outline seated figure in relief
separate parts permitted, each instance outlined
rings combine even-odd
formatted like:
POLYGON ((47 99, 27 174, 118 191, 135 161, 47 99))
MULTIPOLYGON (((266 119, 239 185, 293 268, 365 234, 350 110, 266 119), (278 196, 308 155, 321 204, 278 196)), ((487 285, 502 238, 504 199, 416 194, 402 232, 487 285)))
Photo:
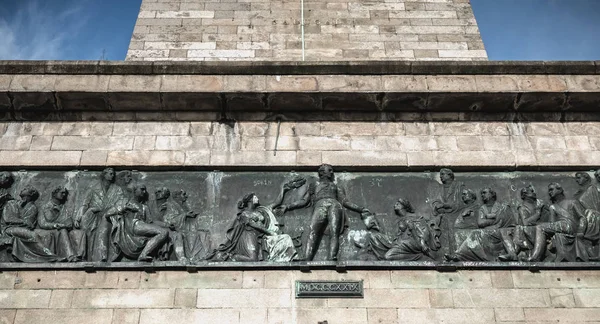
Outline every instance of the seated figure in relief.
POLYGON ((584 210, 580 203, 575 200, 566 199, 563 188, 557 183, 551 183, 548 187, 548 193, 552 202, 550 206, 550 221, 539 223, 535 226, 534 244, 533 251, 527 261, 543 261, 545 256, 548 240, 552 239, 553 248, 556 249, 556 262, 565 261, 576 261, 576 256, 575 237, 580 219, 584 216, 584 210))
POLYGON ((247 194, 238 204, 239 211, 232 225, 227 231, 227 241, 219 246, 216 252, 215 259, 224 260, 250 262, 262 261, 283 262, 293 261, 297 254, 292 238, 286 234, 281 234, 274 212, 275 208, 281 206, 285 193, 292 189, 298 188, 306 183, 305 179, 301 178, 289 181, 283 185, 278 196, 273 203, 265 206, 261 205, 257 196, 253 193, 247 194))
POLYGON ((152 254, 156 252, 168 239, 168 230, 160 226, 146 222, 149 218, 149 210, 147 203, 149 195, 144 184, 136 184, 133 188, 133 198, 126 203, 122 211, 115 216, 111 216, 112 224, 112 229, 110 235, 111 243, 115 251, 116 256, 122 254, 128 258, 140 261, 153 261, 152 254))
POLYGON ((12 245, 12 255, 14 259, 24 262, 50 262, 63 261, 64 259, 55 254, 48 246, 52 245, 52 242, 48 242, 48 237, 35 230, 36 228, 38 216, 38 209, 34 202, 39 198, 39 192, 31 186, 26 186, 20 193, 21 200, 10 200, 4 205, 0 225, 2 233, 3 241, 9 240, 12 245))
POLYGON ((512 256, 516 254, 512 237, 513 230, 516 223, 513 212, 508 205, 498 202, 496 192, 490 188, 484 188, 480 193, 483 204, 478 211, 477 224, 479 228, 472 231, 454 253, 445 255, 445 259, 449 261, 494 261, 506 254, 512 256))
POLYGON ((434 220, 430 220, 414 214, 414 208, 408 200, 400 198, 394 205, 395 214, 399 217, 397 232, 392 235, 387 235, 382 232, 378 221, 374 213, 368 212, 362 212, 361 217, 366 227, 367 231, 364 242, 354 242, 361 250, 359 258, 365 260, 373 258, 380 260, 417 261, 430 261, 434 259, 434 254, 440 247, 439 238, 440 230, 434 220))
POLYGON ((73 221, 70 215, 66 212, 65 204, 68 198, 69 192, 66 188, 59 186, 54 189, 51 193, 52 197, 46 204, 42 206, 41 211, 38 216, 38 221, 39 231, 42 237, 46 237, 50 242, 47 247, 61 258, 71 262, 84 260, 86 250, 86 241, 85 232, 81 230, 73 229, 73 221))

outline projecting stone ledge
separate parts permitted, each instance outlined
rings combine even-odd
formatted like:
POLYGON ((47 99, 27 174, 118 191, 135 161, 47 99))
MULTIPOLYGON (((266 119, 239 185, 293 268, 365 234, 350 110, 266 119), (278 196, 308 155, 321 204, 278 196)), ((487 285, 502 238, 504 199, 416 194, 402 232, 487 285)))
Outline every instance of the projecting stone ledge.
MULTIPOLYGON (((288 120, 380 120, 381 114, 450 113, 484 114, 493 119, 516 119, 511 114, 534 113, 560 113, 563 120, 582 120, 591 118, 580 114, 593 113, 600 104, 600 76, 597 62, 347 62, 338 65, 330 63, 217 62, 47 62, 0 61, 0 112, 5 112, 4 120, 102 120, 106 119, 137 120, 170 119, 166 114, 186 113, 186 120, 214 120, 228 114, 234 119, 265 120, 281 114, 288 120), (120 115, 107 117, 107 113, 120 115), (501 117, 491 116, 500 113, 501 117)), ((407 118, 388 116, 386 120, 407 118)))
POLYGON ((517 74, 600 74, 600 61, 436 61, 350 61, 328 62, 292 62, 288 61, 276 62, 247 61, 227 62, 212 61, 202 62, 183 62, 165 61, 147 62, 139 61, 135 62, 129 61, 0 61, 0 74, 145 74, 149 75, 170 74, 247 75, 364 75, 372 74, 377 75, 411 74, 418 75, 452 74, 456 75, 517 74))

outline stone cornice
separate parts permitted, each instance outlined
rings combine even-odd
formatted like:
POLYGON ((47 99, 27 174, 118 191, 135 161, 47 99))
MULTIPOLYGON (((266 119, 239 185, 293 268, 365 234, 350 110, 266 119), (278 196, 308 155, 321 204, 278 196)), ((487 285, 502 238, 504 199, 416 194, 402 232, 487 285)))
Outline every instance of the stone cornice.
POLYGON ((600 74, 600 61, 443 61, 375 61, 311 62, 256 62, 248 61, 226 62, 175 62, 167 61, 145 62, 121 61, 0 61, 0 74, 75 74, 126 75, 130 74, 145 75, 185 74, 224 75, 435 75, 439 74, 460 75, 534 74, 577 75, 589 75, 600 74))

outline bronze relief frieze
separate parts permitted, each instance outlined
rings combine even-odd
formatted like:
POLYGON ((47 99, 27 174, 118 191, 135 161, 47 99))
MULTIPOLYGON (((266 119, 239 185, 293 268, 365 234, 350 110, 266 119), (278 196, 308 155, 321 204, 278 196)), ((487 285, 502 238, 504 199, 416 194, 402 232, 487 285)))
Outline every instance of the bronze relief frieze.
POLYGON ((433 172, 334 172, 334 166, 323 164, 313 172, 132 171, 109 168, 99 171, 38 171, 0 172, 0 267, 5 268, 192 268, 341 268, 466 268, 509 267, 600 268, 600 172, 454 172, 448 168, 433 172))

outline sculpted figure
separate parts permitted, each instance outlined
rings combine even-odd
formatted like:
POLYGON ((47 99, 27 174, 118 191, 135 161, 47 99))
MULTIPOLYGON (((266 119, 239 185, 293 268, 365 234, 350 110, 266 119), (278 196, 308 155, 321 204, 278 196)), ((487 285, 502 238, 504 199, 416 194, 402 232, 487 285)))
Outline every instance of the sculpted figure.
POLYGON ((133 175, 132 171, 128 170, 125 170, 118 172, 116 176, 116 184, 121 187, 125 198, 130 200, 133 196, 133 185, 134 187, 133 175))
POLYGON ((266 206, 261 206, 257 196, 253 193, 244 196, 238 204, 239 212, 234 222, 227 232, 227 242, 218 246, 216 258, 226 260, 252 262, 265 260, 275 262, 288 262, 294 259, 297 253, 292 240, 290 236, 286 234, 280 234, 278 223, 274 214, 273 210, 282 204, 284 193, 305 183, 292 180, 284 185, 274 203, 266 206), (263 255, 263 250, 266 255, 263 255))
POLYGON ((374 213, 369 212, 367 213, 362 213, 361 218, 367 230, 367 232, 364 243, 360 242, 354 242, 357 247, 361 248, 359 259, 364 260, 370 260, 374 258, 376 260, 385 260, 385 254, 389 251, 392 246, 394 238, 382 233, 379 223, 374 213))
POLYGON ((515 228, 514 237, 514 243, 517 255, 522 251, 530 250, 532 248, 535 235, 535 225, 544 221, 548 221, 550 212, 549 208, 542 200, 538 199, 535 189, 532 185, 526 187, 521 189, 520 193, 522 201, 521 203, 517 208, 517 220, 518 224, 515 228))
POLYGON ((184 262, 190 261, 185 252, 183 234, 180 230, 181 228, 181 221, 180 217, 196 217, 192 213, 188 215, 181 215, 181 211, 179 207, 171 198, 171 194, 169 188, 163 187, 156 190, 155 194, 158 211, 160 218, 159 220, 154 220, 153 223, 166 229, 168 229, 169 237, 168 243, 164 245, 160 252, 162 259, 168 260, 171 247, 174 247, 175 255, 179 261, 184 262))
POLYGON ((38 225, 43 236, 51 236, 53 244, 47 247, 61 258, 71 262, 84 260, 86 251, 86 239, 84 231, 73 229, 73 222, 71 216, 67 214, 66 210, 64 206, 68 198, 69 191, 65 188, 60 186, 53 190, 51 200, 41 207, 41 212, 38 216, 38 225))
MULTIPOLYGON (((573 196, 581 205, 584 209, 584 217, 580 218, 577 230, 577 258, 582 261, 598 260, 600 252, 599 239, 600 241, 600 193, 597 187, 592 185, 592 180, 587 172, 577 172, 575 176, 576 181, 580 187, 573 196)), ((600 173, 596 170, 595 175, 596 178, 600 177, 600 173)))
POLYGON ((391 260, 414 261, 425 260, 432 260, 435 258, 433 253, 441 247, 439 240, 440 230, 435 223, 420 216, 415 215, 415 210, 409 201, 401 198, 395 203, 394 208, 396 215, 400 218, 398 235, 392 244, 390 249, 385 254, 385 260, 391 260))
POLYGON ((551 183, 548 187, 548 193, 552 202, 550 209, 550 222, 539 223, 535 227, 534 245, 533 252, 527 261, 541 261, 545 255, 547 244, 547 240, 552 238, 557 252, 556 262, 565 261, 575 261, 576 255, 574 244, 575 235, 580 218, 583 217, 583 210, 581 206, 577 201, 566 199, 563 189, 558 183, 551 183))
POLYGON ((322 164, 318 170, 318 181, 311 185, 310 192, 302 201, 293 205, 298 208, 306 206, 312 201, 313 206, 313 210, 311 218, 310 229, 305 255, 306 260, 313 260, 325 231, 328 226, 330 233, 330 245, 328 251, 328 260, 337 260, 339 248, 339 237, 345 227, 346 221, 343 206, 356 212, 361 213, 370 212, 367 208, 361 207, 349 201, 346 196, 344 189, 338 186, 335 182, 333 167, 327 164, 322 164))
POLYGON ((445 259, 451 261, 494 261, 500 257, 505 258, 516 258, 516 253, 511 235, 516 222, 513 213, 508 205, 498 202, 496 192, 490 188, 484 188, 480 193, 483 204, 478 211, 477 222, 479 229, 473 230, 453 254, 449 255, 445 255, 445 259))
POLYGON ((110 217, 115 216, 121 211, 126 200, 123 191, 115 182, 115 170, 112 168, 107 168, 102 171, 100 181, 92 185, 86 194, 84 202, 74 223, 74 228, 80 228, 86 232, 87 237, 88 257, 88 261, 109 261, 109 236, 111 229, 110 217))
POLYGON ((6 202, 13 199, 10 193, 10 188, 14 182, 14 179, 10 172, 2 171, 4 172, 0 172, 0 208, 2 208, 6 202))
POLYGON ((48 241, 44 242, 44 238, 35 230, 37 223, 38 209, 34 202, 39 198, 39 192, 33 187, 27 186, 21 191, 20 196, 21 200, 9 200, 5 205, 3 209, 2 220, 0 224, 2 231, 2 236, 12 240, 12 256, 17 260, 24 262, 50 262, 61 261, 61 258, 52 252, 48 247, 48 241))
POLYGON ((451 251, 456 248, 454 228, 455 223, 463 206, 462 194, 465 187, 463 183, 459 181, 455 181, 455 176, 452 170, 446 168, 442 168, 439 173, 440 179, 442 183, 442 190, 439 197, 432 202, 433 214, 440 217, 440 226, 442 230, 442 234, 441 238, 442 246, 446 247, 451 251))
POLYGON ((463 189, 461 196, 464 206, 460 211, 459 216, 456 220, 454 224, 454 229, 474 229, 478 228, 477 221, 477 212, 480 207, 476 204, 477 198, 476 193, 469 189, 463 189))
POLYGON ((175 212, 171 216, 167 217, 175 226, 175 231, 181 234, 185 255, 190 261, 198 261, 208 259, 211 255, 211 240, 209 231, 200 227, 197 221, 198 213, 190 209, 190 208, 187 202, 188 197, 186 192, 183 190, 178 190, 173 193, 174 209, 175 212))
POLYGON ((159 248, 165 243, 168 237, 168 230, 157 225, 146 222, 149 215, 149 209, 146 204, 149 196, 145 185, 141 184, 135 184, 133 192, 134 196, 117 215, 111 216, 113 225, 110 237, 117 256, 122 253, 128 258, 140 261, 153 261, 151 254, 159 248))

